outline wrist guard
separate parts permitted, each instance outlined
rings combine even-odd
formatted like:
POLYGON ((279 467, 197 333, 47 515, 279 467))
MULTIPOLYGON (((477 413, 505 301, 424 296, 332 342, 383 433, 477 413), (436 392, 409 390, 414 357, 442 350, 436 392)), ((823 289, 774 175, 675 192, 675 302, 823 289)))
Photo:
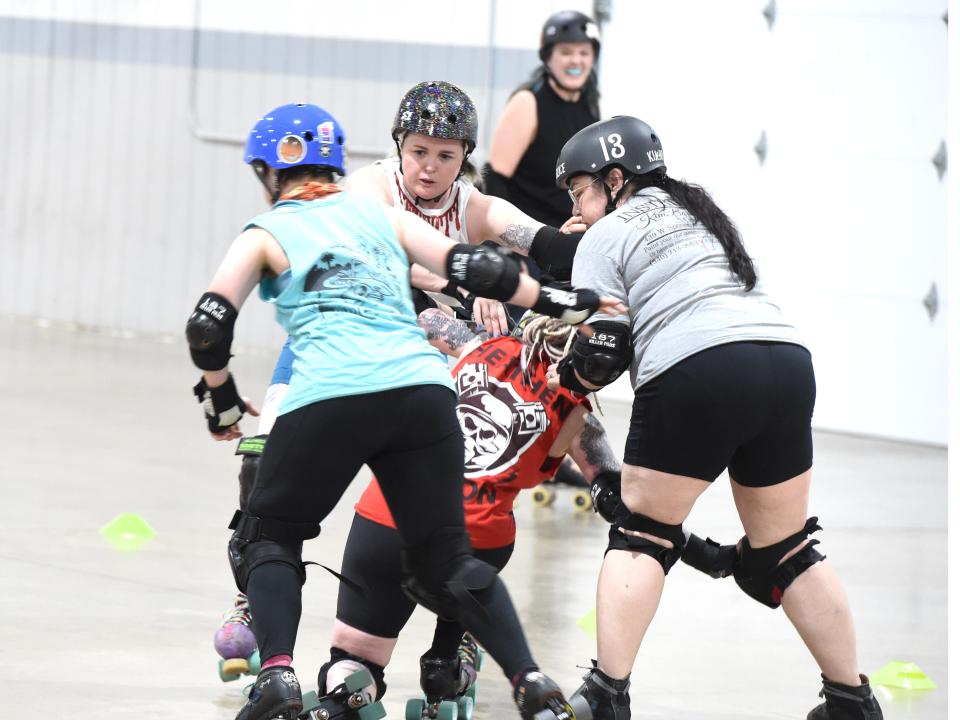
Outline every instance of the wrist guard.
POLYGON ((600 303, 600 296, 591 290, 581 289, 564 289, 557 287, 541 286, 540 294, 536 302, 532 307, 535 312, 560 319, 569 324, 574 325, 583 323, 598 310, 600 303))
POLYGON ((203 377, 193 389, 194 393, 202 407, 207 420, 208 428, 211 433, 219 433, 236 424, 243 416, 246 410, 246 406, 237 391, 232 375, 228 375, 227 381, 221 386, 210 388, 203 377))

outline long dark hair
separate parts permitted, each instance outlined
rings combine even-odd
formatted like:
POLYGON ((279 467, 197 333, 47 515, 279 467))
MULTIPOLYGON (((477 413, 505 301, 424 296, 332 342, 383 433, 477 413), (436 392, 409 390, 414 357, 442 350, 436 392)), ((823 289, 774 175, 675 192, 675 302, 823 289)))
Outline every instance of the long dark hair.
POLYGON ((731 271, 735 274, 748 292, 754 288, 757 282, 757 274, 752 260, 747 253, 739 232, 732 220, 720 209, 706 190, 701 186, 672 178, 662 168, 642 175, 636 175, 628 179, 620 194, 623 197, 634 194, 646 187, 655 186, 665 191, 676 202, 708 229, 719 241, 727 257, 731 271))
MULTIPOLYGON (((591 114, 596 120, 600 120, 599 102, 600 96, 598 79, 595 69, 591 68, 587 81, 581 89, 581 96, 591 114)), ((528 90, 534 93, 547 81, 549 76, 545 65, 541 64, 531 74, 530 78, 519 86, 511 93, 511 97, 521 90, 528 90)))

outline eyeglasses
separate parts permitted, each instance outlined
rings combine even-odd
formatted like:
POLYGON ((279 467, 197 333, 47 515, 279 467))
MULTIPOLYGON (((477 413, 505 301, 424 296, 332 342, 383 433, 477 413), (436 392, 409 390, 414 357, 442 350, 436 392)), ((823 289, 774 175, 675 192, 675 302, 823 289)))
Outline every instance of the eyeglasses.
POLYGON ((588 188, 601 181, 601 178, 595 177, 591 182, 576 189, 577 190, 568 189, 568 194, 575 208, 580 208, 580 200, 588 188))

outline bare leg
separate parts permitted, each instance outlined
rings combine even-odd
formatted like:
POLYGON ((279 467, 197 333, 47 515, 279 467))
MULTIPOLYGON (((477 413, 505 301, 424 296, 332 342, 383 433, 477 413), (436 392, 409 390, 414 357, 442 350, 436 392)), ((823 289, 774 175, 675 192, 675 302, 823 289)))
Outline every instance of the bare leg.
MULTIPOLYGON (((664 572, 659 563, 650 556, 624 550, 612 550, 605 555, 598 582, 597 599, 598 667, 615 680, 625 678, 631 671, 644 636, 657 609, 664 585, 664 572)), ((706 481, 623 464, 621 498, 630 510, 666 524, 681 524, 689 513, 696 499, 709 485, 706 481)), ((650 540, 671 547, 671 542, 644 534, 650 540)))
POLYGON ((397 638, 388 638, 372 635, 352 627, 336 619, 332 632, 331 645, 352 654, 384 667, 388 665, 397 642, 397 638))
MULTIPOLYGON (((784 612, 795 627, 825 676, 833 681, 853 686, 860 686, 854 625, 845 592, 834 571, 827 561, 821 561, 799 576, 784 593, 782 603, 784 612)), ((775 486, 756 488, 745 487, 731 480, 735 502, 748 539, 753 548, 769 546, 802 528, 806 520, 811 472, 809 471, 775 486)), ((786 559, 803 547, 803 543, 783 557, 786 559)))

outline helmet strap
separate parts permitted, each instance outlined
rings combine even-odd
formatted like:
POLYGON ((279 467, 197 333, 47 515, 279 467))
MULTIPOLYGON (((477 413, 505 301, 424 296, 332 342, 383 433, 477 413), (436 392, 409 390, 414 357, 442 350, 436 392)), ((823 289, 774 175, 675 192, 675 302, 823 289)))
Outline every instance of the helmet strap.
POLYGON ((574 93, 583 93, 583 87, 579 88, 572 88, 565 85, 558 78, 549 68, 545 62, 543 65, 545 76, 553 81, 558 87, 567 92, 574 93))
POLYGON ((270 183, 270 179, 269 169, 267 165, 261 161, 255 161, 252 166, 258 179, 266 190, 273 205, 279 200, 280 195, 278 178, 274 174, 274 182, 270 183))

